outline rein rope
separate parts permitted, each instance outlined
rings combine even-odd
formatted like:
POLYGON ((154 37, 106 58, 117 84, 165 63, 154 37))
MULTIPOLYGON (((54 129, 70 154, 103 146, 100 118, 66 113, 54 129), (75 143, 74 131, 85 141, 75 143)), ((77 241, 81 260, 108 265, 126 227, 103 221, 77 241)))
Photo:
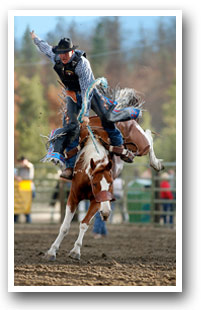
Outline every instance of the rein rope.
MULTIPOLYGON (((78 121, 81 123, 83 123, 83 121, 82 119, 84 114, 86 113, 89 100, 89 96, 90 96, 93 90, 96 86, 100 85, 104 88, 107 88, 108 86, 107 80, 103 77, 101 77, 92 82, 87 89, 85 93, 84 100, 83 102, 81 111, 78 117, 78 121)), ((100 153, 98 149, 97 143, 91 128, 88 124, 87 127, 87 128, 93 143, 98 154, 100 153)))

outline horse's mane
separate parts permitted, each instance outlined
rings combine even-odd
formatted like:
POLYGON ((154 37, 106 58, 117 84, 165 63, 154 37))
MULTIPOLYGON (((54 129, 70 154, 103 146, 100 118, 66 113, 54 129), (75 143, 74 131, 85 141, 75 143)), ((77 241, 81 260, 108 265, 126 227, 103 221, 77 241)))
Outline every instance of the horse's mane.
POLYGON ((92 157, 94 161, 96 161, 101 160, 105 158, 106 159, 105 163, 108 163, 107 152, 107 151, 97 139, 96 142, 98 148, 99 154, 96 150, 92 140, 89 137, 84 147, 81 151, 76 161, 77 161, 80 159, 83 161, 82 164, 83 167, 86 168, 90 165, 90 161, 92 157), (83 155, 83 156, 80 155, 84 154, 83 155))

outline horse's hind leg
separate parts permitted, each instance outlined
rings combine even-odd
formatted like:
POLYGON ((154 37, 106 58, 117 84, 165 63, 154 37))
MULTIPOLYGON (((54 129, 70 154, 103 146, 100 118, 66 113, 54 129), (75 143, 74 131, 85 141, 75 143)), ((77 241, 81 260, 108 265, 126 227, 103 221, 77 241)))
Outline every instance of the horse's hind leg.
POLYGON ((68 233, 70 228, 70 224, 73 218, 75 211, 76 208, 71 206, 70 201, 70 195, 69 197, 66 208, 65 216, 58 235, 56 239, 47 252, 45 256, 48 260, 52 261, 56 260, 56 255, 61 243, 63 239, 68 233))
POLYGON ((149 156, 150 162, 150 166, 154 168, 155 170, 159 171, 165 168, 164 167, 162 164, 162 160, 157 158, 155 155, 153 147, 153 139, 151 133, 151 131, 152 130, 149 129, 145 130, 145 133, 150 145, 149 156))
POLYGON ((74 245, 74 247, 70 252, 69 256, 71 257, 79 260, 81 255, 80 250, 81 250, 83 238, 89 226, 89 224, 92 219, 100 207, 100 203, 96 203, 95 201, 91 202, 91 203, 87 213, 83 220, 81 221, 80 226, 79 234, 77 239, 74 245))

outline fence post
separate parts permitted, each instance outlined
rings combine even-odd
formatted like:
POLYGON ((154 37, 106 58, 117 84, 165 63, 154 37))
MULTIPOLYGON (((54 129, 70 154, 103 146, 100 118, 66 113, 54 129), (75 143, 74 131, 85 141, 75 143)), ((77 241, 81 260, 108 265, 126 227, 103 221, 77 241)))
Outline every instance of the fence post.
MULTIPOLYGON (((157 178, 154 184, 155 184, 154 192, 155 191, 154 197, 156 198, 154 199, 159 199, 160 197, 160 192, 156 191, 155 190, 155 188, 157 188, 161 187, 160 186, 160 182, 158 178, 157 178)), ((158 224, 160 223, 160 216, 161 216, 160 214, 156 214, 154 218, 154 222, 158 224)), ((160 211, 160 203, 156 202, 154 203, 155 207, 155 211, 160 211)), ((159 172, 156 172, 155 170, 155 176, 159 177, 159 172)))
POLYGON ((65 200, 64 185, 65 182, 62 180, 60 180, 59 185, 59 192, 60 208, 60 221, 62 224, 65 214, 65 200))
POLYGON ((154 205, 155 192, 154 187, 155 189, 155 182, 154 178, 155 174, 155 170, 153 169, 151 169, 152 175, 151 190, 151 200, 150 209, 151 223, 154 224, 154 215, 155 203, 154 205))

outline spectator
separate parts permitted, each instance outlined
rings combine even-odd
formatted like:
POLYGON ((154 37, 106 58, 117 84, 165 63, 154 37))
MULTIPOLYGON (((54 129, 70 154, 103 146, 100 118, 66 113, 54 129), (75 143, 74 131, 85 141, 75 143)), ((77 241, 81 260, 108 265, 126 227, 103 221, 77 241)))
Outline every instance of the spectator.
POLYGON ((57 179, 57 182, 53 192, 51 196, 50 206, 55 207, 56 203, 59 199, 59 177, 61 173, 60 169, 59 171, 58 169, 56 176, 55 174, 55 179, 57 179))
MULTIPOLYGON (((173 169, 169 169, 171 170, 168 170, 169 177, 169 181, 171 188, 175 190, 176 186, 176 179, 175 170, 173 169)), ((176 191, 171 192, 173 193, 173 196, 175 200, 176 198, 176 191)))
MULTIPOLYGON (((123 222, 128 222, 129 220, 129 216, 126 208, 123 201, 124 189, 123 191, 124 183, 125 183, 123 179, 122 180, 121 175, 118 176, 113 182, 113 193, 116 200, 117 201, 115 201, 111 203, 112 208, 112 212, 114 209, 116 204, 116 207, 118 204, 121 213, 123 222)), ((113 212, 110 217, 110 222, 112 222, 113 218, 113 212)))
POLYGON ((95 219, 93 228, 94 238, 97 239, 102 238, 100 237, 105 237, 107 234, 106 222, 101 219, 100 212, 97 212, 95 216, 95 219))
MULTIPOLYGON (((28 159, 23 156, 17 161, 19 162, 19 166, 16 172, 15 177, 18 181, 25 180, 31 180, 32 182, 31 184, 32 188, 32 198, 36 197, 35 196, 35 187, 33 181, 34 177, 34 167, 32 163, 28 161, 28 159)), ((29 214, 25 214, 26 218, 26 223, 31 223, 31 217, 30 212, 29 214)), ((18 214, 14 214, 14 221, 15 223, 18 222, 19 216, 18 214)))
POLYGON ((162 217, 164 221, 164 224, 170 223, 168 224, 173 224, 173 215, 167 216, 166 212, 171 211, 172 213, 173 209, 173 204, 169 202, 168 201, 169 200, 173 200, 174 198, 172 193, 171 190, 167 190, 171 188, 170 184, 168 180, 169 180, 169 174, 166 172, 164 172, 161 176, 162 180, 163 179, 160 183, 160 188, 163 189, 167 189, 165 190, 160 192, 160 198, 166 200, 167 200, 167 203, 163 203, 162 206, 163 206, 163 210, 164 214, 163 213, 162 217), (167 220, 168 218, 169 220, 169 221, 167 220))
MULTIPOLYGON (((114 180, 113 185, 113 191, 114 197, 118 200, 116 201, 121 200, 119 204, 119 206, 122 216, 122 218, 124 222, 128 222, 129 218, 127 211, 124 207, 123 203, 121 199, 123 198, 123 191, 124 181, 120 176, 114 180)), ((106 236, 108 232, 107 231, 106 222, 102 220, 99 212, 97 212, 95 216, 94 226, 93 228, 94 238, 97 239, 101 238, 106 236)), ((115 202, 112 202, 111 205, 112 210, 114 210, 115 204, 115 202)), ((110 217, 109 219, 111 223, 112 221, 113 215, 112 212, 110 217)))

